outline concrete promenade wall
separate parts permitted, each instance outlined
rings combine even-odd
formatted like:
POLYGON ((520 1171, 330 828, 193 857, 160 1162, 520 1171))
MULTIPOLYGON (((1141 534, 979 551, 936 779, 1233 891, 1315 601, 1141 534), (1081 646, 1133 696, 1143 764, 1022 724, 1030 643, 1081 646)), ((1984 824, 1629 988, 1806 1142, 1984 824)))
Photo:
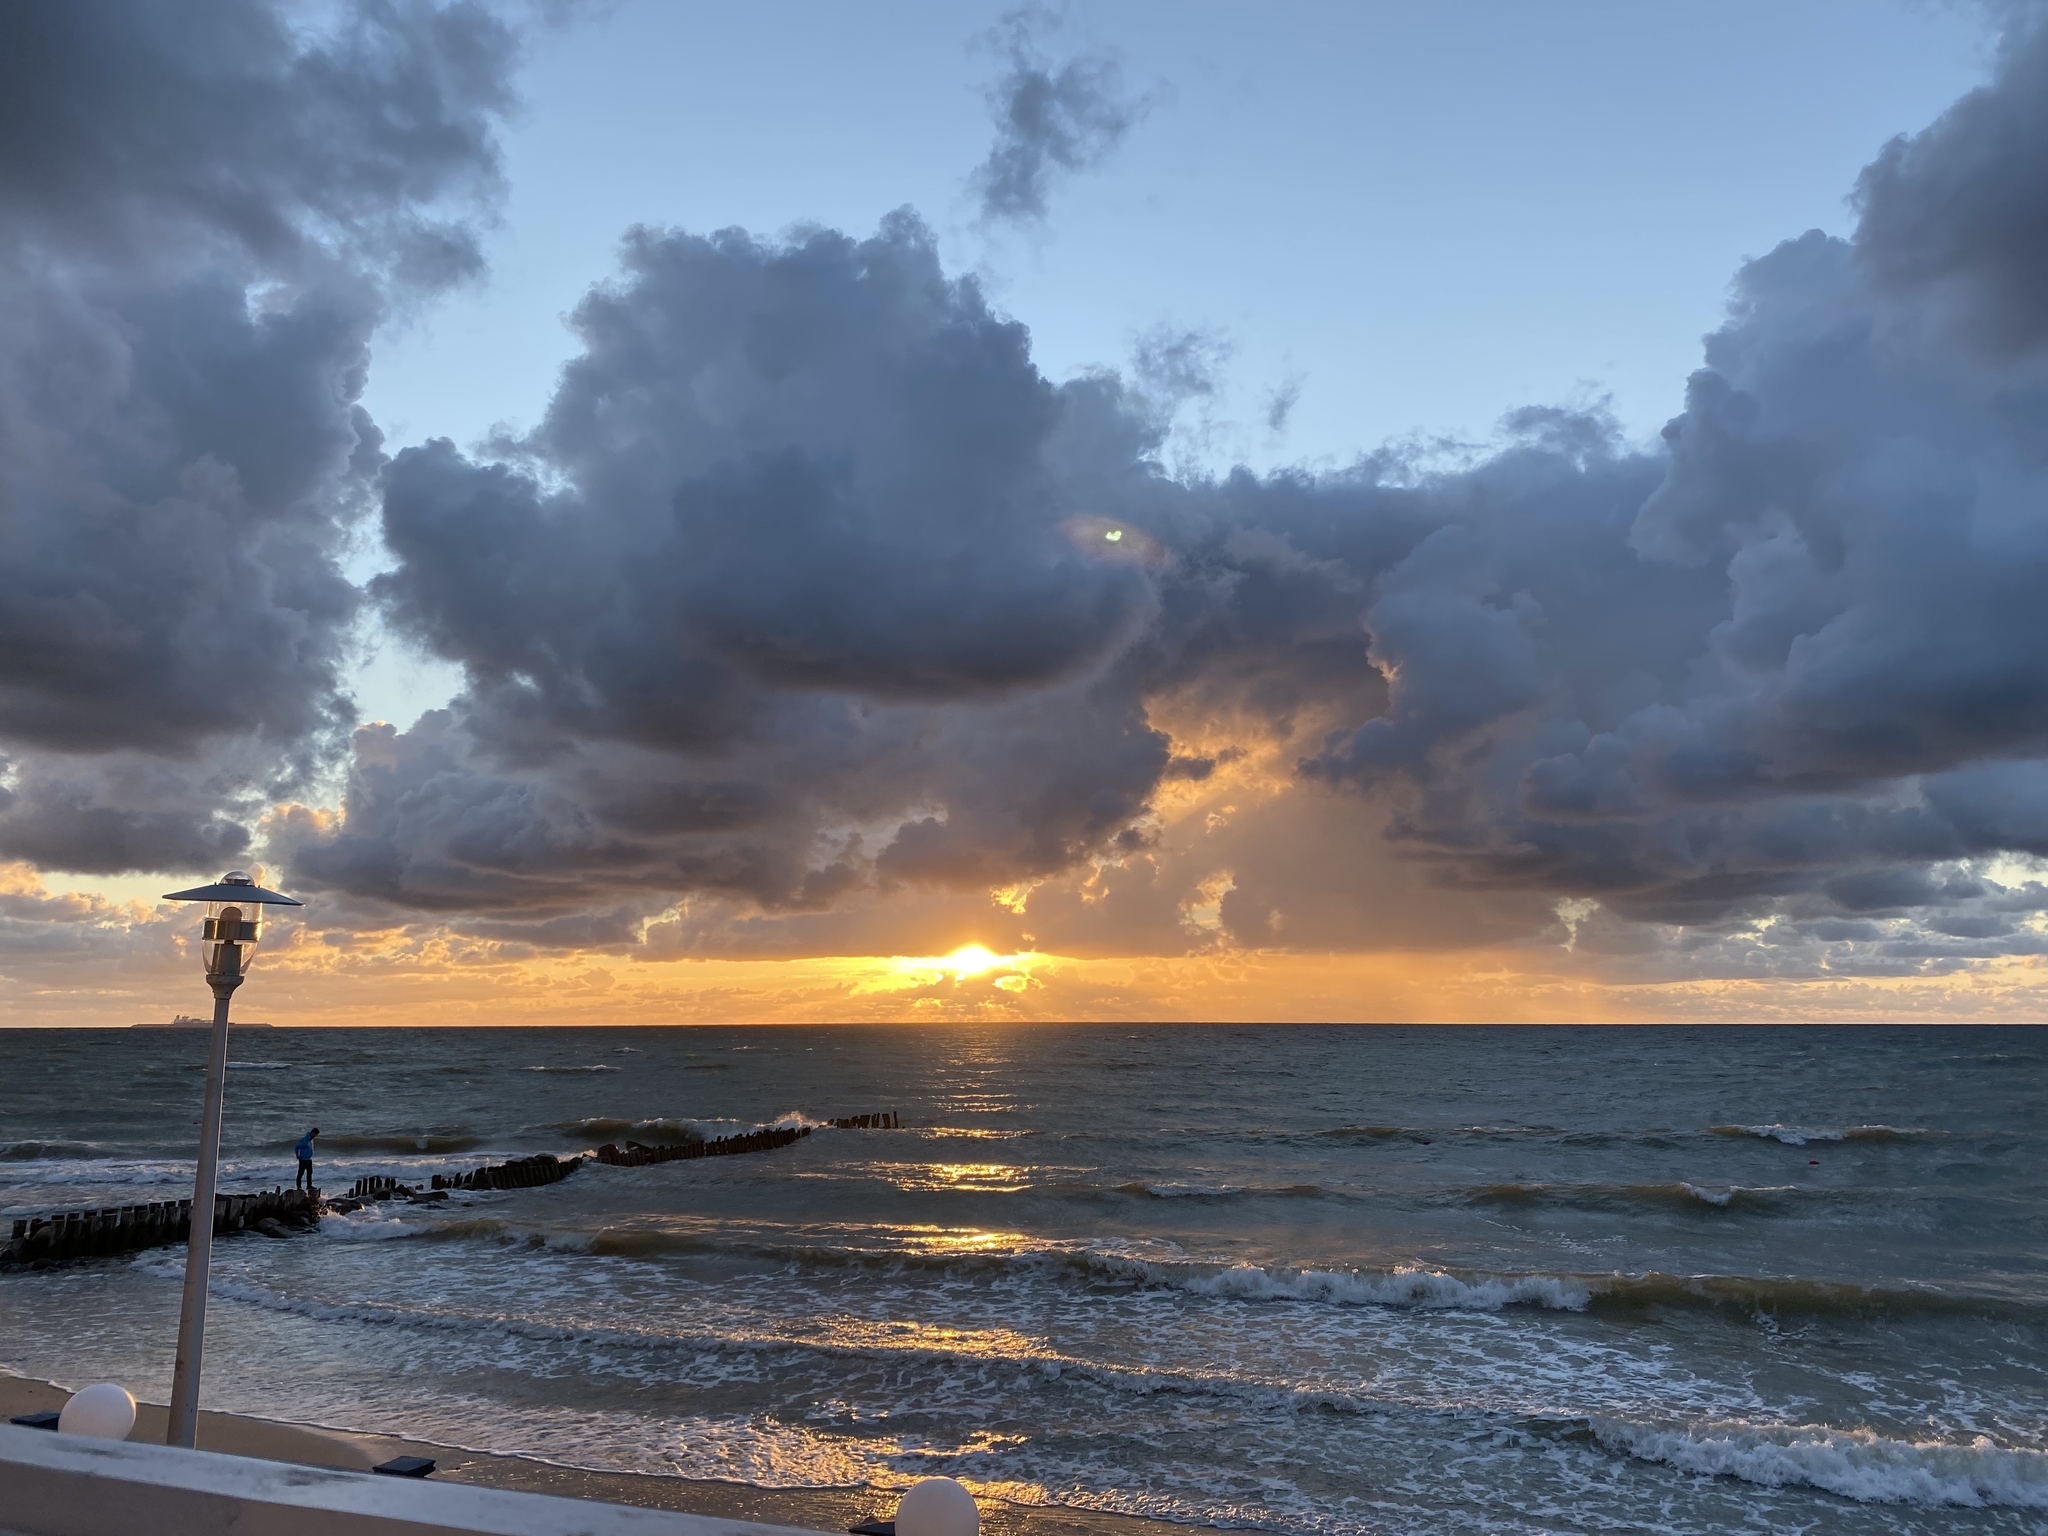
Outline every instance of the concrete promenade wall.
POLYGON ((0 1536, 349 1536, 819 1536, 792 1528, 239 1457, 0 1425, 0 1536))

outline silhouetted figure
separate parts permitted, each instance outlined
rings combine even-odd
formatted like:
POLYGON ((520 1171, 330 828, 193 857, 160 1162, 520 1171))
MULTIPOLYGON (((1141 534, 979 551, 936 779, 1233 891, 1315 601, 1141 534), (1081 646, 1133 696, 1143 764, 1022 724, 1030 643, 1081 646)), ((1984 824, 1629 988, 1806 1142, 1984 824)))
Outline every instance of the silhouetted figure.
POLYGON ((314 1127, 294 1145, 298 1168, 294 1189, 302 1187, 309 1193, 314 1190, 312 1157, 315 1139, 320 1133, 319 1128, 314 1127))

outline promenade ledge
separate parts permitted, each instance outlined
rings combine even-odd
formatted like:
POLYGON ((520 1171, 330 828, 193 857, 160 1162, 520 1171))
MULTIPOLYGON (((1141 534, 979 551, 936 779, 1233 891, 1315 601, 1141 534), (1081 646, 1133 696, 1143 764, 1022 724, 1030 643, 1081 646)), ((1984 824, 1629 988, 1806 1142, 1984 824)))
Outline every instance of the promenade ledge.
POLYGON ((132 1442, 102 1440, 0 1424, 0 1536, 331 1536, 821 1536, 795 1528, 454 1484, 444 1484, 132 1442))

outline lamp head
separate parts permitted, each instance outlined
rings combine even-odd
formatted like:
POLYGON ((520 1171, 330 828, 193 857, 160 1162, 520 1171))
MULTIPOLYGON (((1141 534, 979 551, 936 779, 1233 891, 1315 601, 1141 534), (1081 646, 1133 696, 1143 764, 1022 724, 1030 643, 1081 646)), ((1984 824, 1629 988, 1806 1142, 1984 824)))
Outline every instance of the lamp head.
POLYGON ((206 914, 202 930, 202 957, 208 981, 218 986, 234 987, 245 975, 261 935, 263 908, 271 905, 300 906, 297 900, 257 886, 248 874, 234 870, 213 885, 166 895, 165 900, 205 902, 206 914))

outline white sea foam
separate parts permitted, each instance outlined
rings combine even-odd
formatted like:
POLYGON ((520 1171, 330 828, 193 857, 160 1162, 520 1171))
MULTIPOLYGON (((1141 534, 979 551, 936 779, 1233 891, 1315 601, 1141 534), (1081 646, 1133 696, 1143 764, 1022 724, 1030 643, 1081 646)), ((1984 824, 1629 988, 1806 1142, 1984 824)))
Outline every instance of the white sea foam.
POLYGON ((1140 1193, 1158 1198, 1195 1197, 1220 1197, 1245 1193, 1243 1186, 1147 1180, 1132 1182, 1117 1186, 1118 1191, 1129 1193, 1140 1193))
POLYGON ((1846 1139, 1846 1133, 1840 1129, 1798 1127, 1779 1124, 1761 1126, 1746 1126, 1741 1129, 1750 1136, 1776 1140, 1787 1145, 1802 1146, 1815 1142, 1840 1142, 1846 1139))
POLYGON ((1769 1487, 1806 1485, 1861 1502, 2048 1510, 2048 1452, 2000 1447, 1983 1435, 1967 1443, 1903 1441, 1862 1430, 1725 1424, 1686 1428, 1661 1427, 1610 1420, 1594 1420, 1593 1433, 1609 1449, 1707 1476, 1726 1476, 1769 1487))
POLYGON ((323 1238, 352 1242, 378 1241, 416 1237, 428 1229, 418 1222, 407 1222, 383 1213, 377 1206, 367 1206, 357 1212, 323 1215, 318 1231, 323 1238))
POLYGON ((1847 1141, 1903 1141, 1940 1137, 1942 1132, 1921 1128, 1903 1128, 1880 1124, 1870 1124, 1848 1127, 1813 1127, 1773 1123, 1761 1125, 1718 1125, 1708 1128, 1715 1135, 1774 1140, 1790 1146, 1803 1146, 1814 1143, 1837 1143, 1847 1141))
POLYGON ((523 1067, 517 1070, 530 1073, 551 1074, 573 1074, 614 1073, 622 1071, 620 1066, 609 1064, 589 1064, 587 1065, 532 1065, 523 1067))
POLYGON ((1463 1277, 1422 1268, 1398 1267, 1384 1273, 1272 1270, 1247 1264, 1207 1273, 1140 1260, 1108 1260, 1110 1266, 1128 1266, 1150 1282, 1198 1294, 1248 1300, 1300 1300, 1348 1305, 1492 1312, 1511 1306, 1526 1305, 1558 1310, 1583 1311, 1592 1297, 1585 1282, 1574 1277, 1543 1274, 1463 1277))
POLYGON ((1737 1187, 1729 1187, 1717 1190, 1681 1180, 1679 1187, 1690 1197, 1718 1207, 1728 1207, 1740 1191, 1737 1187))

